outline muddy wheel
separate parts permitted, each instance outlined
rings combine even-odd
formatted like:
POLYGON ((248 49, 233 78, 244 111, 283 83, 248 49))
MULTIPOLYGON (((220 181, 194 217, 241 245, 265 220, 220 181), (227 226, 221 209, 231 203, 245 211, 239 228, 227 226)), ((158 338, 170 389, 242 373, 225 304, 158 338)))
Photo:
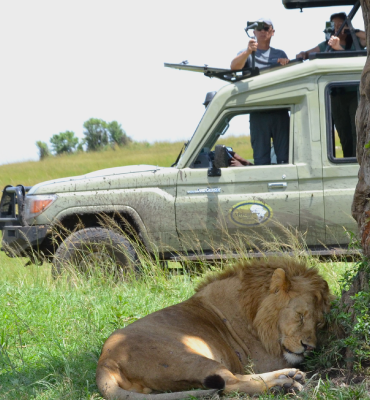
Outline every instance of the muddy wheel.
POLYGON ((135 250, 127 238, 113 231, 103 228, 88 228, 72 233, 59 247, 54 255, 53 264, 53 276, 57 277, 67 270, 71 272, 76 271, 89 275, 97 268, 109 274, 120 275, 126 275, 138 273, 137 256, 135 250))

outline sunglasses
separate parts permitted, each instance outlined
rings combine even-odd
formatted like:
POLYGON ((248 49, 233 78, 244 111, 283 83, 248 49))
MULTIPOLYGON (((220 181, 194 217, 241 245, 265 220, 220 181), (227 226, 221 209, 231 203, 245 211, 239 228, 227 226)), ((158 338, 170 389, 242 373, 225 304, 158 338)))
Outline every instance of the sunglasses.
POLYGON ((260 29, 257 29, 257 31, 262 31, 262 30, 266 31, 266 32, 270 30, 271 27, 269 25, 268 27, 266 26, 260 29))

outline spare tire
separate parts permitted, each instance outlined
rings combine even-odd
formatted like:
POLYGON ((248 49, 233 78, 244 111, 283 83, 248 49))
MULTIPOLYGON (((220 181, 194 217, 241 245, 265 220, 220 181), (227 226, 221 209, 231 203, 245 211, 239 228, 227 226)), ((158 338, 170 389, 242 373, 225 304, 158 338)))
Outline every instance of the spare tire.
POLYGON ((102 268, 115 274, 122 273, 126 275, 138 272, 138 259, 135 250, 130 242, 126 237, 111 230, 104 228, 95 227, 80 230, 73 233, 64 240, 55 253, 53 260, 53 276, 56 277, 60 275, 66 270, 76 270, 82 273, 91 274, 97 267, 102 268))

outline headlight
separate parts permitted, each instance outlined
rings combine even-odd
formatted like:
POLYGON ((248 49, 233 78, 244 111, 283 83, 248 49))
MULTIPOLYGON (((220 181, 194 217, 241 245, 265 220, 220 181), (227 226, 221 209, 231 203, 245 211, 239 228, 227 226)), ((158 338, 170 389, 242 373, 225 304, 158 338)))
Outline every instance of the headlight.
POLYGON ((44 212, 57 198, 57 195, 32 195, 30 196, 26 196, 25 207, 25 219, 28 220, 37 216, 44 212))

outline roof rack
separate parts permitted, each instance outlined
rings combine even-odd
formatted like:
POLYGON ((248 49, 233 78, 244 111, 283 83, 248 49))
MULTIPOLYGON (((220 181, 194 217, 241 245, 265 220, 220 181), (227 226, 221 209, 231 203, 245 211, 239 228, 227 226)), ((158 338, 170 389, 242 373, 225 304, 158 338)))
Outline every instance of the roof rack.
POLYGON ((329 52, 311 53, 309 56, 309 60, 318 59, 340 58, 363 57, 367 56, 367 50, 358 50, 354 51, 341 51, 329 52))

